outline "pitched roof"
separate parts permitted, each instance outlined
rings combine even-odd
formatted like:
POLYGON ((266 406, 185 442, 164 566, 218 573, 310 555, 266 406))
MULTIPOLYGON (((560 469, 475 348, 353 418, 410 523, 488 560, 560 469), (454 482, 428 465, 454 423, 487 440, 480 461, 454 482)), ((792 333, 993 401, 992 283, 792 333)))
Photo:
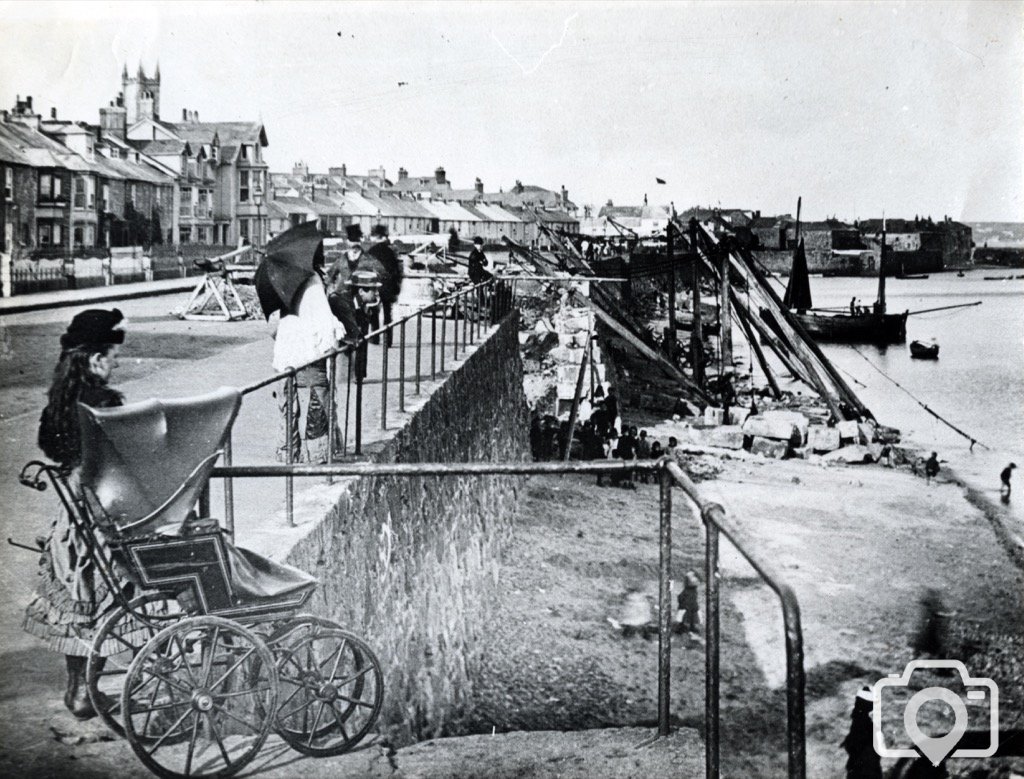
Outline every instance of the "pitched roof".
POLYGON ((173 123, 160 121, 160 124, 184 140, 198 144, 212 144, 215 138, 221 146, 238 145, 245 143, 259 143, 264 147, 268 145, 266 133, 263 124, 259 122, 236 121, 232 122, 193 122, 173 123))
POLYGON ((768 229, 786 226, 792 221, 787 217, 773 216, 761 216, 759 217, 754 217, 747 226, 751 229, 768 229))
POLYGON ((598 217, 610 217, 614 219, 625 218, 642 218, 642 207, 638 206, 608 206, 606 205, 599 210, 598 217))
POLYGON ((446 181, 442 183, 438 183, 434 175, 429 176, 415 177, 410 176, 391 183, 388 188, 394 190, 407 192, 420 191, 436 193, 441 193, 448 195, 452 189, 450 182, 446 181))
POLYGON ((801 222, 800 228, 801 232, 827 232, 837 230, 852 230, 857 229, 852 225, 847 224, 838 220, 831 219, 823 221, 819 221, 801 222))
POLYGON ((147 165, 124 159, 103 157, 103 163, 118 171, 121 176, 127 180, 136 180, 161 185, 171 184, 175 181, 175 177, 161 172, 147 165))
MULTIPOLYGON (((934 221, 927 218, 919 218, 914 220, 895 218, 886 218, 884 221, 887 232, 892 233, 908 233, 931 232, 942 229, 945 224, 963 226, 956 222, 934 221)), ((883 223, 883 219, 866 219, 859 221, 858 226, 862 232, 875 233, 881 233, 883 223)))
POLYGON ((521 185, 507 192, 495 193, 485 193, 483 199, 487 202, 494 202, 504 205, 520 206, 525 205, 540 205, 546 207, 565 207, 575 209, 575 204, 570 201, 562 202, 561 194, 535 185, 521 185))
POLYGON ((162 156, 179 155, 183 153, 191 155, 191 148, 186 141, 174 139, 162 139, 160 140, 129 140, 128 143, 135 148, 144 153, 151 156, 162 156))
POLYGON ((473 207, 475 211, 483 214, 485 218, 498 222, 521 223, 521 219, 498 205, 494 204, 476 203, 473 207))
POLYGON ((17 135, 9 131, 10 124, 0 122, 0 161, 11 164, 28 165, 32 164, 24 151, 17 135))

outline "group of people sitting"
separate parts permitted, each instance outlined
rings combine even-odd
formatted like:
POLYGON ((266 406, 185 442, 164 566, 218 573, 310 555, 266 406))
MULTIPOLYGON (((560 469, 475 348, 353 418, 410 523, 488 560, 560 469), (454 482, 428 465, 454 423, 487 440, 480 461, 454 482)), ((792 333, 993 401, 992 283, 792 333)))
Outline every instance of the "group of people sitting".
MULTIPOLYGON (((571 459, 586 460, 617 459, 627 461, 657 459, 665 455, 674 456, 678 448, 678 440, 673 436, 664 444, 636 426, 616 425, 618 418, 618 402, 612 390, 605 395, 599 387, 593 411, 590 417, 573 431, 573 439, 569 442, 569 421, 560 421, 553 415, 541 416, 535 413, 531 420, 530 439, 532 455, 535 461, 564 459, 567 448, 571 459)), ((609 485, 635 490, 637 480, 646 483, 651 475, 647 472, 610 476, 597 474, 597 486, 605 486, 607 477, 609 485)))

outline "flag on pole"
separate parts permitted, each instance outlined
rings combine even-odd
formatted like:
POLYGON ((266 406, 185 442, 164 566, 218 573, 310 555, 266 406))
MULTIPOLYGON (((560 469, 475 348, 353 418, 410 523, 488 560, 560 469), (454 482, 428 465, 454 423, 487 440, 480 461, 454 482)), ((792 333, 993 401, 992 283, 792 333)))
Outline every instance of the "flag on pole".
POLYGON ((656 177, 656 182, 659 184, 666 184, 666 181, 663 179, 656 177))

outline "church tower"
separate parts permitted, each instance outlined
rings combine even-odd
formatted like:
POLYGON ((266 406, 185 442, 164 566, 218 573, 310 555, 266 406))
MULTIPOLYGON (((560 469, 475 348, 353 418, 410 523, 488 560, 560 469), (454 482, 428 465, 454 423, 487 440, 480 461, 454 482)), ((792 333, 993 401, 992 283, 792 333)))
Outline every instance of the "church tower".
POLYGON ((140 62, 136 76, 128 76, 127 64, 123 67, 122 82, 125 108, 127 112, 127 123, 129 127, 141 119, 150 118, 159 120, 160 71, 158 63, 153 77, 147 77, 140 62))

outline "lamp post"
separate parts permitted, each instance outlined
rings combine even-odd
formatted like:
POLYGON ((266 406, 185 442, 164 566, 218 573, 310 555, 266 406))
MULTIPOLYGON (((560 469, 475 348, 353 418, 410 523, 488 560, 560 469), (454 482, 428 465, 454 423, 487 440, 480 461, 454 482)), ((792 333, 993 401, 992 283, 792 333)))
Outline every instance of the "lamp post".
POLYGON ((261 207, 263 200, 263 190, 261 185, 258 181, 254 187, 252 195, 253 201, 257 211, 257 217, 256 234, 254 244, 256 249, 261 249, 262 245, 262 224, 261 207))

